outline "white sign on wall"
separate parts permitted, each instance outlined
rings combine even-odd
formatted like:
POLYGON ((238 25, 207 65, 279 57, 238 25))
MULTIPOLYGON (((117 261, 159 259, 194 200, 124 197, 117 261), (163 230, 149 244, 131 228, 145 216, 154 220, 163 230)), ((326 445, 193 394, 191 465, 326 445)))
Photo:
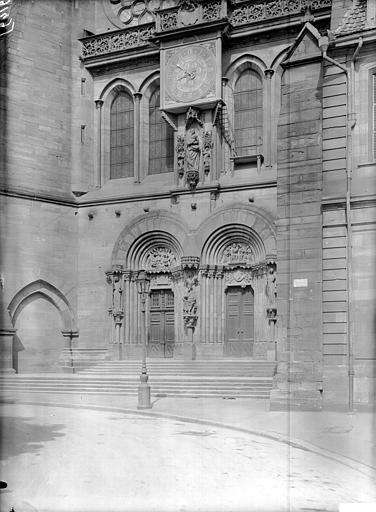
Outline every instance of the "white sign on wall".
POLYGON ((305 278, 301 279, 294 279, 293 282, 293 287, 296 288, 300 288, 307 287, 308 285, 308 280, 305 278))

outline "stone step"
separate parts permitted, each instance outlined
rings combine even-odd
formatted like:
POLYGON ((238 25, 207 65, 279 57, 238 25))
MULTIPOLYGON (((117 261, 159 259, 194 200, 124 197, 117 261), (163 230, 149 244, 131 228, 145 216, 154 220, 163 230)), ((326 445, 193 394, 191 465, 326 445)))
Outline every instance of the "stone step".
MULTIPOLYGON (((132 387, 139 384, 138 379, 137 381, 121 382, 118 383, 114 382, 73 382, 56 382, 30 381, 8 382, 2 385, 1 389, 13 387, 14 388, 19 388, 29 386, 36 386, 53 387, 57 388, 63 386, 71 388, 83 389, 88 387, 95 388, 107 387, 117 388, 132 387)), ((262 387, 267 388, 273 384, 268 381, 246 382, 228 383, 230 382, 210 382, 196 381, 192 382, 186 381, 174 381, 176 382, 156 381, 150 380, 149 384, 156 387, 175 388, 181 387, 188 388, 211 388, 215 389, 224 388, 248 388, 252 389, 256 387, 262 387)))
MULTIPOLYGON (((264 361, 227 361, 221 360, 199 361, 167 361, 163 360, 158 362, 152 361, 148 361, 147 365, 149 375, 175 375, 210 376, 246 377, 251 376, 273 376, 275 371, 275 363, 264 361)), ((90 375, 99 374, 103 375, 112 374, 129 374, 127 375, 139 374, 141 366, 141 361, 106 361, 89 368, 76 372, 81 375, 90 375)))
MULTIPOLYGON (((93 377, 77 375, 10 375, 0 377, 0 388, 2 393, 13 395, 20 392, 25 393, 81 394, 102 395, 108 394, 121 395, 136 395, 139 383, 139 376, 129 377, 93 377)), ((197 397, 213 397, 218 396, 258 398, 268 399, 271 391, 273 379, 269 377, 257 378, 195 377, 178 375, 174 376, 151 377, 149 381, 153 395, 197 397)))
MULTIPOLYGON (((148 361, 148 368, 149 382, 153 396, 206 397, 243 397, 268 399, 272 388, 275 362, 247 360, 221 360, 199 361, 156 360, 148 361)), ((28 392, 62 394, 136 395, 138 388, 141 369, 141 361, 104 361, 91 368, 80 371, 74 374, 61 373, 57 374, 30 374, 4 375, 0 377, 0 388, 3 393, 12 394, 28 392)))
MULTIPOLYGON (((33 382, 37 381, 46 382, 63 382, 82 383, 95 382, 99 383, 134 382, 139 381, 140 373, 133 375, 108 375, 104 376, 100 375, 83 375, 72 375, 59 377, 21 376, 10 377, 5 379, 0 379, 0 383, 13 381, 16 382, 33 382)), ((192 382, 213 382, 211 383, 222 382, 235 383, 246 382, 271 381, 273 377, 265 376, 258 376, 254 377, 242 376, 238 377, 216 376, 207 376, 177 375, 149 375, 149 379, 153 381, 160 382, 164 381, 169 382, 177 382, 181 381, 192 382)))

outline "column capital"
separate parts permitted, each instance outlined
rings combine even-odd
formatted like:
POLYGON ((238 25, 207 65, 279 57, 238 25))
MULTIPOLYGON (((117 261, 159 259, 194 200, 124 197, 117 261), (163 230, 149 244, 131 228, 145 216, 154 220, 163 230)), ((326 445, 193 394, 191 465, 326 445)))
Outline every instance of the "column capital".
POLYGON ((271 79, 274 74, 274 70, 271 68, 267 68, 269 69, 265 69, 264 72, 265 76, 267 79, 271 79))
POLYGON ((94 101, 97 109, 101 109, 104 103, 105 102, 101 99, 98 99, 94 100, 94 101))
POLYGON ((134 98, 138 101, 140 101, 142 97, 143 96, 141 92, 137 92, 133 93, 134 98))

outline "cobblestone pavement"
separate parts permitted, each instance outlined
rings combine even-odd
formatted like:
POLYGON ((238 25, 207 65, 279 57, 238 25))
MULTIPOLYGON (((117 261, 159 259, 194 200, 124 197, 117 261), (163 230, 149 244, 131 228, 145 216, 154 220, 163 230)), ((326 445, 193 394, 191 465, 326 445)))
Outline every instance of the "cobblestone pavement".
POLYGON ((8 488, 1 492, 1 510, 8 512, 13 505, 15 512, 102 511, 156 512, 185 511, 219 512, 337 511, 340 503, 376 502, 376 481, 358 465, 336 459, 324 453, 237 429, 127 412, 81 408, 29 405, 18 403, 3 403, 1 410, 2 416, 1 479, 8 483, 8 488))

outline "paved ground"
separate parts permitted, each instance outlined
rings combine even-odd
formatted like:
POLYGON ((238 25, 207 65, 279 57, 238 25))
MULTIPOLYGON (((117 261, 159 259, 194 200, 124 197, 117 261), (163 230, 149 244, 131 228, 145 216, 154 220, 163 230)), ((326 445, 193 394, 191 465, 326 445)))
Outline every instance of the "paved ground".
POLYGON ((376 481, 373 414, 268 412, 266 403, 262 401, 242 400, 161 398, 154 403, 152 410, 142 414, 134 410, 136 397, 43 396, 26 394, 2 403, 2 448, 1 479, 7 481, 8 488, 1 492, 1 510, 8 511, 12 505, 16 512, 43 511, 140 511, 265 512, 323 510, 338 511, 340 503, 376 502, 376 481))

